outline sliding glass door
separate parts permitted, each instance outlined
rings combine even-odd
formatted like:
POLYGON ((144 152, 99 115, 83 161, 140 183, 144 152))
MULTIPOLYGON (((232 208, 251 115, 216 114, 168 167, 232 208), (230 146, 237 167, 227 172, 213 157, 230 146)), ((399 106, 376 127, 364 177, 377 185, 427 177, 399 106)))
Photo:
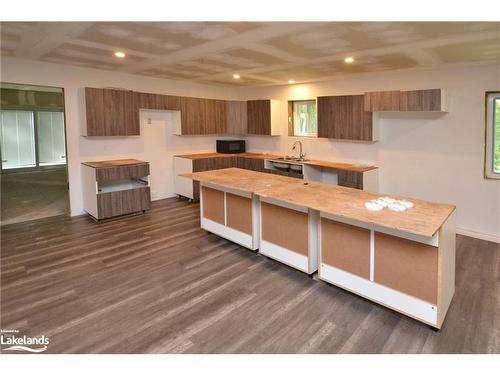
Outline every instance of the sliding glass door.
POLYGON ((40 166, 62 165, 66 163, 64 124, 64 116, 63 112, 36 112, 37 116, 37 121, 36 123, 38 139, 38 161, 40 166))
POLYGON ((2 169, 11 169, 32 167, 36 167, 36 151, 35 144, 34 113, 31 111, 14 111, 6 110, 1 112, 1 141, 2 169))
POLYGON ((0 115, 1 123, 1 146, 2 170, 29 168, 60 165, 66 164, 65 140, 64 127, 64 112, 33 111, 2 110, 0 115))

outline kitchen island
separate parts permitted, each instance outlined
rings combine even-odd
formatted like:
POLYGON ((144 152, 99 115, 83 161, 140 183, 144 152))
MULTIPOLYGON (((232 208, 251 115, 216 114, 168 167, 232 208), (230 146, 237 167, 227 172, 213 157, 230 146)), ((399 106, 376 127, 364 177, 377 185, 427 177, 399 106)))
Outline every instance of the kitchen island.
POLYGON ((235 168, 185 174, 181 176, 201 182, 201 225, 205 229, 296 268, 310 275, 317 270, 319 279, 338 286, 426 323, 436 328, 440 328, 452 299, 455 285, 455 206, 411 199, 415 207, 403 212, 397 212, 386 209, 376 212, 367 210, 363 203, 385 196, 381 194, 312 181, 307 181, 235 168))

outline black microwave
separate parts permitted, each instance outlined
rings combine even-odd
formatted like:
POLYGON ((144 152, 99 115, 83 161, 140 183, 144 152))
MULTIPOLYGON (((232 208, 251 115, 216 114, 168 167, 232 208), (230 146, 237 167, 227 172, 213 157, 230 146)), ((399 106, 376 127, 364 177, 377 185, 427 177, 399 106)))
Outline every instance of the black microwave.
POLYGON ((241 153, 245 152, 245 140, 217 140, 216 143, 216 149, 217 153, 232 154, 241 153))

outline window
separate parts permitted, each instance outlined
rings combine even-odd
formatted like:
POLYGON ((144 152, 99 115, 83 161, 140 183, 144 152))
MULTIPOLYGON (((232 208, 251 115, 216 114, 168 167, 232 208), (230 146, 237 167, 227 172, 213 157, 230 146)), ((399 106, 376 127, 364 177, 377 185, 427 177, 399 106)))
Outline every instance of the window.
POLYGON ((289 113, 289 117, 291 121, 291 125, 293 125, 289 127, 293 130, 289 135, 298 136, 307 136, 316 137, 317 135, 316 100, 308 100, 306 101, 295 101, 289 102, 289 109, 293 113, 289 113))
POLYGON ((500 179, 500 92, 486 92, 486 139, 485 162, 485 177, 490 178, 500 179))

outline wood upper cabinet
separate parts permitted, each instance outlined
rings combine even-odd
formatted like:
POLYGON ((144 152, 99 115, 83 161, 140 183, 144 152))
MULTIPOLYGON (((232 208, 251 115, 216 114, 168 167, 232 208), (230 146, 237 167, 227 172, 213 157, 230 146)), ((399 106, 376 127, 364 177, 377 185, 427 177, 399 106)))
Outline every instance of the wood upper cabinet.
POLYGON ((360 141, 372 141, 376 140, 376 133, 373 128, 372 113, 364 110, 364 95, 350 95, 348 96, 330 96, 317 98, 318 133, 318 137, 360 141))
POLYGON ((268 100, 251 100, 247 101, 247 133, 250 135, 279 135, 278 131, 276 118, 278 109, 278 101, 268 100))
POLYGON ((242 135, 247 134, 247 101, 226 101, 226 130, 227 134, 242 135))
POLYGON ((204 122, 201 134, 222 134, 226 133, 226 108, 225 101, 222 100, 204 99, 205 110, 204 117, 204 122))
POLYGON ((183 97, 181 100, 181 134, 186 135, 190 135, 203 134, 204 121, 205 115, 205 104, 204 99, 199 98, 183 97))
POLYGON ((133 91, 107 89, 89 88, 85 88, 86 124, 84 131, 84 136, 131 136, 140 135, 139 112, 138 108, 137 97, 133 91))
POLYGON ((400 111, 400 90, 394 91, 388 91, 368 92, 364 94, 364 110, 369 112, 382 111, 400 111))
POLYGON ((137 104, 140 109, 163 110, 170 110, 181 111, 181 97, 178 96, 164 95, 148 93, 135 92, 137 104))
POLYGON ((429 89, 423 90, 400 91, 400 111, 424 111, 447 112, 447 106, 445 94, 442 89, 429 89))

